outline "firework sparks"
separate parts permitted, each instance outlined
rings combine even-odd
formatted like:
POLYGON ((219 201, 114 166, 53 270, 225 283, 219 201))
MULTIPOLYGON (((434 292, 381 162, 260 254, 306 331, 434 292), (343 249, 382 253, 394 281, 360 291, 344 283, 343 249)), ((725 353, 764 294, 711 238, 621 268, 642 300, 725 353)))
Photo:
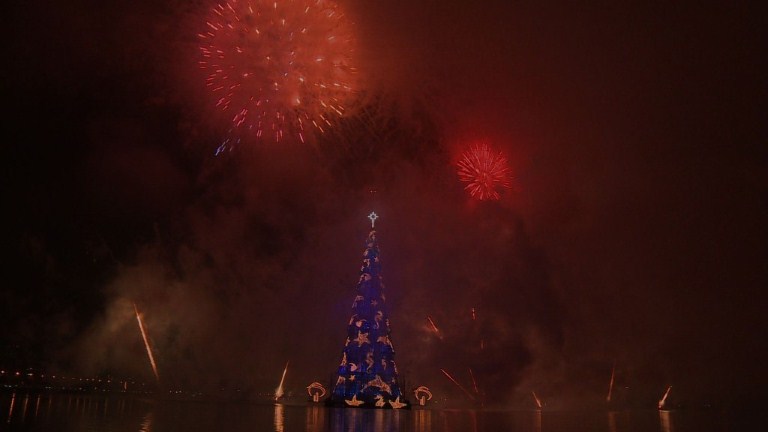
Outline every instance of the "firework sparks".
POLYGON ((500 200, 500 194, 496 187, 512 188, 511 173, 506 157, 500 152, 496 152, 484 143, 472 147, 463 154, 457 165, 459 179, 468 184, 464 187, 472 197, 482 200, 500 200))
POLYGON ((471 368, 469 368, 469 372, 472 380, 474 392, 479 395, 479 390, 473 373, 471 368))
POLYGON ((141 332, 148 356, 152 369, 157 381, 159 382, 159 376, 156 364, 149 342, 142 320, 141 315, 138 310, 136 303, 134 303, 134 308, 139 327, 141 332))
POLYGON ((431 331, 434 332, 437 337, 441 340, 443 339, 443 338, 439 330, 430 316, 426 316, 429 323, 431 331))
POLYGON ((474 401, 475 399, 473 395, 469 392, 457 381, 446 371, 444 369, 440 369, 443 374, 457 386, 472 400, 474 401))
POLYGON ((658 408, 662 410, 665 405, 666 401, 672 387, 670 384, 666 390, 663 396, 659 401, 658 404, 658 408))
POLYGON ((286 134, 294 134, 304 143, 308 129, 323 131, 345 112, 345 105, 353 95, 355 69, 352 60, 354 49, 351 25, 339 7, 332 0, 230 0, 219 4, 211 10, 200 36, 200 66, 207 74, 206 84, 212 93, 215 106, 228 115, 234 130, 242 135, 246 132, 256 138, 282 141, 286 134))
POLYGON ((611 374, 609 385, 608 393, 606 399, 607 402, 611 402, 612 394, 612 390, 614 385, 615 371, 615 363, 614 363, 611 374))
POLYGON ((532 391, 532 394, 535 402, 537 406, 537 408, 541 409, 542 408, 542 404, 540 400, 537 396, 535 392, 536 391, 532 391))
POLYGON ((289 363, 290 362, 287 362, 284 369, 279 386, 276 388, 275 393, 275 401, 276 401, 284 395, 284 391, 283 386, 288 367, 289 363))

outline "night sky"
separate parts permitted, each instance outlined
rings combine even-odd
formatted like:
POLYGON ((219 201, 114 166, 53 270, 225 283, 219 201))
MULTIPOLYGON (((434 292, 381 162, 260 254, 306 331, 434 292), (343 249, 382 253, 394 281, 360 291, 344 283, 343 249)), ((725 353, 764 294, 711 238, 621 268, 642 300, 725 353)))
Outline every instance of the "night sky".
POLYGON ((471 367, 488 399, 522 405, 532 390, 555 407, 604 398, 612 365, 616 365, 617 383, 630 398, 653 404, 670 384, 678 402, 731 404, 765 399, 768 357, 765 290, 768 286, 768 164, 764 22, 757 8, 742 2, 645 2, 572 5, 521 1, 342 1, 358 36, 359 108, 313 143, 249 141, 223 156, 213 156, 227 129, 215 120, 197 63, 197 35, 211 4, 207 1, 15 1, 4 13, 3 119, 4 275, 1 287, 0 366, 153 379, 131 304, 141 308, 156 351, 160 376, 165 386, 208 389, 237 386, 254 391, 273 391, 288 360, 287 388, 300 392, 312 381, 327 382, 340 360, 371 209, 375 209, 398 365, 409 386, 428 385, 434 392, 461 398, 461 392, 439 372, 442 367, 469 387, 471 367), (455 162, 468 145, 482 138, 507 154, 515 184, 497 202, 471 200, 456 177, 455 162), (442 341, 429 331, 427 315, 441 328, 442 341))

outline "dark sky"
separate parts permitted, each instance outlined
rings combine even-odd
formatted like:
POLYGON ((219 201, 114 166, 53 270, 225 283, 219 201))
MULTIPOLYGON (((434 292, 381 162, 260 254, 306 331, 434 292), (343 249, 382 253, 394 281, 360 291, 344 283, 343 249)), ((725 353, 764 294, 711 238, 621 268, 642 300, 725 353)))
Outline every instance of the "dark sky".
POLYGON ((614 361, 619 381, 635 398, 652 402, 671 384, 682 402, 764 400, 768 355, 765 311, 768 282, 768 170, 764 26, 758 9, 747 3, 644 2, 573 5, 522 1, 344 1, 358 37, 360 108, 313 144, 252 142, 218 158, 212 153, 227 132, 212 119, 197 62, 197 34, 210 5, 205 1, 74 1, 13 4, 4 13, 3 121, 4 271, 0 365, 152 378, 131 306, 134 301, 143 310, 164 384, 207 388, 240 385, 259 391, 272 390, 289 359, 288 386, 300 391, 313 381, 327 382, 339 360, 370 211, 376 210, 399 368, 410 384, 461 397, 438 370, 446 369, 468 386, 471 367, 483 389, 495 399, 521 404, 532 390, 554 405, 603 398, 614 361), (516 184, 496 202, 472 201, 461 188, 453 163, 471 141, 483 138, 507 154, 516 184), (443 341, 428 332, 427 315, 442 329, 443 341))

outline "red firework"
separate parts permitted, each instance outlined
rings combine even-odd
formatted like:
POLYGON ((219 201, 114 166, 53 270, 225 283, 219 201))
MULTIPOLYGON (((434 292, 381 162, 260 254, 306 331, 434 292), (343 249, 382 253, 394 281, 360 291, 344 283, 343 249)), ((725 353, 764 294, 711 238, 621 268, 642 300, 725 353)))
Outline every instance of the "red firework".
POLYGON ((287 133, 296 134, 303 143, 308 127, 321 131, 344 113, 346 102, 352 97, 354 69, 352 64, 353 44, 351 26, 338 6, 329 0, 230 0, 213 8, 205 24, 205 31, 200 34, 200 67, 208 73, 206 84, 214 96, 215 105, 228 115, 234 128, 239 131, 251 131, 255 137, 281 141, 287 133))
POLYGON ((467 184, 465 188, 471 196, 481 200, 497 200, 501 198, 497 187, 512 188, 511 173, 507 160, 501 151, 496 152, 484 143, 472 147, 463 154, 457 165, 459 179, 467 184))

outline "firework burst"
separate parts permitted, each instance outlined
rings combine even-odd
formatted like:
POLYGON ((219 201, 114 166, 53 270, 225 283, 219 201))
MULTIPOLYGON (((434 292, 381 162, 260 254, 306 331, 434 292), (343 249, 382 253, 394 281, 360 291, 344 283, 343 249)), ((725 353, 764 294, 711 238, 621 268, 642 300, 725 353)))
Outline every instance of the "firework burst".
POLYGON ((461 158, 457 164, 459 179, 463 182, 467 183, 465 187, 472 197, 482 200, 496 200, 500 199, 499 187, 512 188, 511 173, 507 160, 501 151, 497 152, 484 143, 472 146, 468 151, 463 153, 461 158))
POLYGON ((200 41, 200 66, 207 74, 206 84, 212 94, 215 106, 223 112, 239 135, 281 141, 290 133, 304 143, 309 129, 322 131, 345 113, 345 104, 352 98, 355 69, 353 65, 353 40, 350 23, 337 5, 329 0, 230 0, 213 7, 205 24, 205 30, 198 34, 200 41))

